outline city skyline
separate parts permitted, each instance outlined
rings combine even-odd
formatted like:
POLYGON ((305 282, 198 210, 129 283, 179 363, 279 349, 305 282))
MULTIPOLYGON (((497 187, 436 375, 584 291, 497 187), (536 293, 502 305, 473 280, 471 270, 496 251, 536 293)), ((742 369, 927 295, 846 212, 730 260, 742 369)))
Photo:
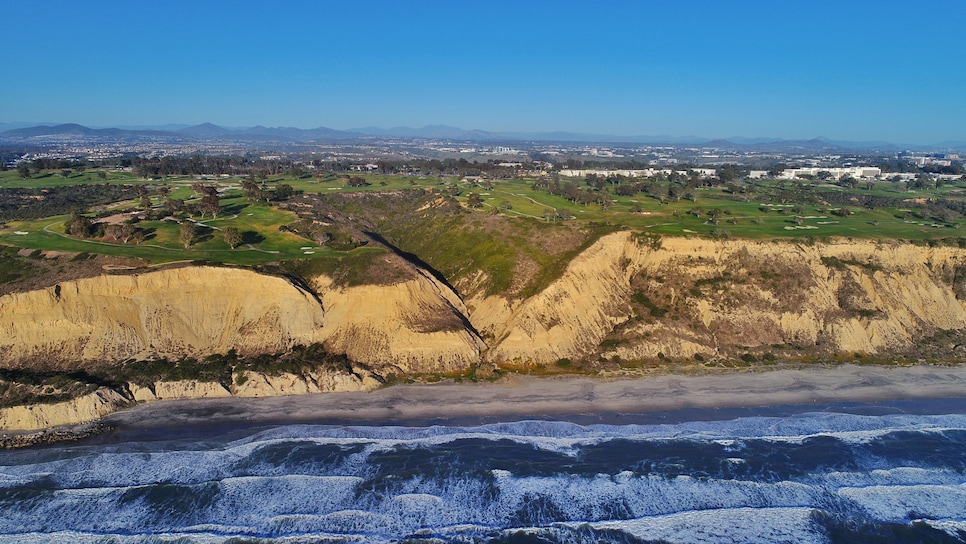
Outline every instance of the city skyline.
POLYGON ((497 132, 567 132, 621 136, 666 135, 670 137, 812 139, 928 144, 965 140, 966 103, 959 94, 966 76, 956 69, 957 37, 966 6, 951 2, 825 2, 789 3, 688 1, 671 3, 612 2, 603 10, 578 2, 491 3, 469 6, 435 2, 332 4, 293 1, 270 7, 252 2, 134 4, 103 2, 87 5, 64 2, 5 6, 11 23, 2 57, 11 83, 0 87, 0 122, 75 122, 89 127, 211 123, 232 127, 261 125, 340 129, 440 125, 497 132))

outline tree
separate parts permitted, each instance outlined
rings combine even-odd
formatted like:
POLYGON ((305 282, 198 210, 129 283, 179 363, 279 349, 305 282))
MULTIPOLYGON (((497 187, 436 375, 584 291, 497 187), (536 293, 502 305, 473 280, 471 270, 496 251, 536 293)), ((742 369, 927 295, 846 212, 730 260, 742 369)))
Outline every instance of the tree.
POLYGON ((86 237, 90 236, 93 232, 95 230, 92 222, 89 218, 82 215, 79 212, 75 211, 70 214, 69 218, 65 223, 65 230, 66 234, 75 236, 86 237))
POLYGON ((203 217, 205 213, 211 213, 212 217, 216 218, 218 213, 221 211, 221 206, 217 194, 206 194, 202 199, 199 208, 203 217))
POLYGON ((197 193, 204 196, 208 196, 213 195, 217 196, 217 186, 215 185, 196 182, 191 185, 191 188, 197 193))
POLYGON ((482 207, 483 203, 481 197, 478 193, 474 192, 468 195, 467 199, 467 203, 470 207, 475 208, 482 207))
POLYGON ((237 228, 233 227, 226 227, 222 232, 223 238, 226 243, 234 250, 242 241, 243 237, 241 232, 237 228))
POLYGON ((133 239, 139 243, 143 238, 143 234, 140 229, 139 229, 130 223, 121 223, 119 232, 121 240, 126 244, 133 239))
POLYGON ((23 179, 28 179, 30 176, 30 169, 29 165, 25 162, 20 162, 17 167, 17 171, 19 176, 23 179))
POLYGON ((257 191, 259 187, 257 183, 253 174, 250 174, 249 176, 242 180, 241 184, 243 189, 246 193, 246 195, 251 192, 257 191))
POLYGON ((109 224, 104 228, 105 235, 110 236, 115 242, 119 240, 126 244, 133 239, 135 239, 139 242, 143 234, 137 227, 130 223, 120 223, 116 224, 109 224))
POLYGON ((287 184, 278 184, 275 189, 275 198, 281 201, 286 200, 294 195, 294 189, 291 185, 287 184))
POLYGON ((186 250, 191 244, 194 238, 195 232, 195 227, 193 223, 187 222, 183 222, 180 227, 179 240, 183 245, 186 250))
POLYGON ((119 240, 121 236, 121 224, 110 224, 105 227, 105 234, 111 237, 115 242, 119 240))
POLYGON ((178 212, 183 210, 185 204, 182 199, 177 199, 167 198, 164 203, 164 207, 170 214, 174 214, 178 212))

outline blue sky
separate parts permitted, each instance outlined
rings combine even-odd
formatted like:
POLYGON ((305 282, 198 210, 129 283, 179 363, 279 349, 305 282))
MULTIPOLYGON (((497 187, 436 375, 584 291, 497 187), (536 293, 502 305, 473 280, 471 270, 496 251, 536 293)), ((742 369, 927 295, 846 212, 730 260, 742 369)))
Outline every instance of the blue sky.
POLYGON ((565 131, 625 135, 813 137, 926 144, 966 138, 965 2, 960 0, 901 2, 885 0, 790 1, 692 0, 588 2, 563 1, 241 1, 0 1, 4 30, 0 37, 0 121, 54 121, 100 126, 211 122, 225 126, 382 127, 440 124, 495 131, 565 131))

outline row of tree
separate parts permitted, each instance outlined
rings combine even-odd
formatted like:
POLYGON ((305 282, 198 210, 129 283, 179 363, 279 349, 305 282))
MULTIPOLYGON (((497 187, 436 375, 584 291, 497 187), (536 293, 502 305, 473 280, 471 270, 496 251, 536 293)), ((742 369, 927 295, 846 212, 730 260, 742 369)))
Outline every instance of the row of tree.
MULTIPOLYGON (((179 231, 179 240, 185 249, 189 248, 194 242, 198 232, 197 226, 193 223, 189 221, 184 221, 180 224, 179 231)), ((243 242, 244 237, 240 230, 235 227, 228 226, 221 230, 222 239, 233 249, 234 249, 243 242)))

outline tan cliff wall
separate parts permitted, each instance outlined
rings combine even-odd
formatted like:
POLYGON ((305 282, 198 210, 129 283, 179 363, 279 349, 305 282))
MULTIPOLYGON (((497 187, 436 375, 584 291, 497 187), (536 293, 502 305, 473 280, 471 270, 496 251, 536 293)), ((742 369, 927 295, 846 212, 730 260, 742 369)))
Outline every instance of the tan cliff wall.
POLYGON ((282 279, 238 269, 211 267, 188 267, 127 276, 104 276, 63 283, 43 290, 12 294, 0 298, 0 357, 5 365, 23 365, 31 361, 63 364, 80 361, 109 362, 152 355, 169 357, 200 356, 236 349, 240 353, 282 352, 295 344, 317 341, 323 320, 322 308, 311 294, 282 279))
POLYGON ((409 280, 392 285, 369 285, 350 287, 335 287, 329 278, 322 276, 313 279, 314 287, 321 297, 326 311, 326 324, 323 332, 326 348, 388 372, 434 372, 458 370, 480 361, 480 352, 485 346, 465 318, 467 311, 461 300, 451 289, 424 272, 409 280))
POLYGON ((630 242, 626 232, 605 237, 579 255, 570 263, 562 277, 538 294, 523 300, 508 300, 497 295, 468 302, 471 309, 470 317, 476 328, 491 342, 488 357, 491 361, 551 362, 561 358, 581 356, 594 349, 605 335, 624 319, 629 310, 626 300, 630 295, 630 279, 635 270, 629 264, 641 261, 643 249, 635 243, 630 242))
MULTIPOLYGON (((232 384, 187 381, 154 383, 148 388, 129 384, 129 397, 137 401, 228 396, 263 396, 374 389, 388 373, 457 371, 484 360, 497 363, 549 364, 563 358, 649 359, 659 357, 728 356, 785 345, 817 353, 862 352, 870 354, 898 352, 941 330, 966 330, 966 307, 956 294, 966 292, 966 250, 888 242, 842 240, 812 245, 785 242, 715 241, 696 238, 663 238, 658 245, 626 231, 605 236, 569 263, 563 274, 543 291, 526 299, 478 296, 465 301, 430 274, 419 272, 392 285, 337 286, 326 276, 308 278, 318 297, 281 278, 238 269, 196 266, 127 276, 106 276, 63 283, 57 288, 0 296, 0 364, 5 367, 64 368, 77 362, 110 363, 146 355, 201 357, 234 349, 244 353, 280 352, 295 344, 323 343, 329 351, 343 353, 364 365, 338 370, 313 369, 300 375, 241 372, 232 377, 232 384)), ((127 395, 105 389, 65 403, 8 408, 0 412, 1 430, 40 428, 95 419, 128 403, 127 395)))
POLYGON ((284 279, 240 269, 213 267, 188 267, 128 276, 104 276, 64 283, 42 290, 0 296, 0 364, 7 367, 61 368, 77 362, 112 363, 130 358, 204 356, 236 349, 240 354, 278 353, 298 344, 324 343, 331 351, 344 353, 359 361, 389 367, 388 371, 425 372, 462 368, 479 360, 482 341, 465 325, 463 304, 453 291, 427 274, 393 285, 338 288, 326 277, 315 278, 320 299, 284 279))
POLYGON ((99 419, 129 404, 129 400, 115 390, 105 387, 88 394, 68 401, 52 404, 41 404, 26 406, 17 406, 0 409, 0 431, 16 431, 49 428, 62 425, 82 423, 99 419))
POLYGON ((85 423, 96 420, 127 406, 134 402, 150 402, 160 400, 222 398, 233 396, 244 397, 263 397, 335 392, 370 391, 379 387, 382 382, 369 370, 354 366, 351 371, 317 369, 309 370, 300 375, 285 373, 275 375, 258 372, 242 371, 235 373, 232 386, 228 388, 218 382, 206 382, 193 380, 161 381, 145 386, 132 383, 127 384, 128 391, 123 393, 103 386, 93 393, 63 402, 11 407, 0 409, 0 431, 24 431, 85 423))
POLYGON ((939 330, 966 328, 966 312, 953 284, 966 276, 966 250, 871 241, 843 241, 811 245, 784 242, 728 241, 666 237, 657 247, 627 231, 605 236, 569 263, 562 276, 541 292, 524 300, 479 296, 463 302, 447 285, 420 271, 392 285, 337 286, 326 275, 308 279, 319 298, 281 278, 231 268, 191 267, 126 276, 105 276, 64 283, 56 287, 0 297, 0 365, 63 368, 77 362, 110 363, 141 356, 201 357, 234 349, 243 354, 281 352, 296 344, 324 343, 327 348, 370 366, 376 374, 457 371, 484 360, 493 362, 550 363, 562 358, 613 357, 628 359, 733 354, 742 348, 788 344, 824 352, 859 351, 872 354, 901 349, 939 330))
POLYGON ((672 357, 731 355, 743 348, 789 344, 825 352, 857 351, 871 354, 907 348, 916 338, 942 330, 966 328, 966 306, 957 298, 952 283, 966 259, 966 250, 871 241, 845 241, 812 245, 778 242, 724 241, 684 238, 662 238, 660 248, 651 248, 646 240, 638 243, 629 231, 605 236, 570 264, 561 278, 544 291, 525 300, 512 301, 497 296, 467 301, 475 327, 490 341, 489 360, 550 363, 562 358, 579 358, 599 354, 626 359, 654 358, 661 354, 672 357), (646 299, 658 311, 652 312, 633 302, 646 299), (614 340, 614 347, 597 348, 608 337, 614 340))

